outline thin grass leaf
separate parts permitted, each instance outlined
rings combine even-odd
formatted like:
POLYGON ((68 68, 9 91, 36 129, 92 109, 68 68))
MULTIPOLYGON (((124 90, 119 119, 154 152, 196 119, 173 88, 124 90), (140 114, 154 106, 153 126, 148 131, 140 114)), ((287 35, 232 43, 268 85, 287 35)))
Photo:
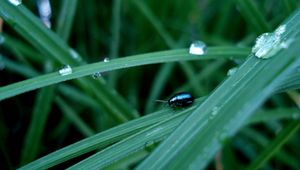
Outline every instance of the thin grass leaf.
MULTIPOLYGON (((252 143, 254 143, 251 141, 253 141, 259 145, 263 148, 264 148, 270 144, 271 140, 267 136, 255 131, 254 130, 249 128, 242 129, 241 136, 246 136, 246 140, 247 140, 252 143)), ((299 161, 289 153, 284 150, 280 150, 282 151, 278 151, 276 155, 274 155, 276 161, 284 163, 285 165, 290 167, 294 169, 298 169, 296 168, 299 167, 298 162, 299 161)))
POLYGON ((87 137, 91 136, 95 134, 94 130, 91 129, 77 114, 73 109, 69 106, 68 105, 61 97, 57 96, 55 99, 55 101, 59 106, 64 114, 75 126, 83 135, 87 137))
POLYGON ((46 169, 54 166, 60 163, 64 162, 80 155, 87 153, 96 149, 100 149, 104 147, 114 143, 131 135, 151 125, 155 124, 164 120, 169 117, 174 113, 171 113, 167 110, 163 110, 128 122, 112 128, 106 131, 102 132, 90 137, 68 146, 54 152, 32 162, 19 169, 28 169, 32 170, 37 169, 46 169))
POLYGON ((40 145, 43 134, 43 132, 45 128, 47 120, 47 118, 51 109, 52 101, 54 94, 54 88, 55 87, 52 86, 42 89, 38 92, 37 97, 33 111, 30 125, 26 134, 23 146, 21 157, 21 165, 23 165, 36 159, 39 154, 41 147, 40 149, 40 145))
POLYGON ((125 139, 109 147, 78 163, 67 169, 80 169, 84 168, 89 169, 101 169, 110 165, 116 161, 123 159, 127 156, 137 152, 144 149, 147 145, 159 142, 169 135, 187 115, 192 109, 192 108, 183 111, 168 118, 163 121, 153 125, 125 139))
POLYGON ((0 101, 7 98, 32 90, 54 84, 64 81, 82 77, 94 74, 96 72, 105 72, 120 69, 149 64, 178 61, 193 60, 198 60, 218 58, 218 57, 225 58, 229 58, 232 56, 243 58, 247 53, 249 51, 241 48, 219 47, 213 47, 209 48, 207 54, 200 57, 194 55, 190 55, 186 49, 165 51, 146 54, 137 55, 129 57, 124 57, 112 60, 109 62, 100 62, 77 67, 73 68, 72 74, 62 76, 57 72, 52 73, 44 75, 23 81, 2 87, 0 89, 0 101))
MULTIPOLYGON (((7 1, 0 1, 0 16, 2 16, 7 23, 37 49, 42 53, 49 57, 58 61, 63 65, 67 64, 72 66, 82 64, 81 57, 78 53, 69 47, 67 45, 60 37, 51 31, 42 24, 40 20, 33 15, 29 10, 22 5, 16 6, 13 5, 7 1)), ((93 92, 97 95, 97 99, 102 107, 102 110, 109 115, 113 115, 117 120, 115 121, 123 122, 127 121, 132 118, 139 117, 137 111, 132 108, 116 91, 111 88, 107 86, 104 80, 95 83, 85 79, 79 79, 77 82, 80 86, 86 90, 89 89, 85 87, 97 86, 98 90, 93 92), (110 105, 108 107, 107 100, 114 99, 109 101, 110 105), (112 105, 114 109, 106 109, 112 105), (131 117, 127 117, 127 115, 131 115, 131 117), (117 119, 122 117, 126 118, 117 119)))
POLYGON ((148 158, 139 165, 137 169, 164 169, 162 168, 172 169, 176 168, 183 169, 203 169, 209 162, 213 156, 219 149, 226 138, 234 135, 251 115, 272 93, 277 85, 278 86, 285 76, 290 74, 300 63, 299 54, 299 48, 298 44, 300 41, 299 35, 300 31, 295 29, 300 23, 300 12, 298 11, 285 23, 287 29, 282 38, 291 38, 296 40, 287 50, 281 50, 268 60, 259 59, 252 54, 249 57, 239 68, 237 72, 228 78, 181 124, 148 158))
POLYGON ((71 32, 71 28, 73 24, 74 18, 76 12, 78 1, 79 0, 64 0, 60 2, 62 4, 60 10, 60 11, 56 25, 56 29, 55 27, 56 32, 63 40, 67 41, 69 38, 71 32))
POLYGON ((282 145, 288 141, 298 130, 300 127, 300 122, 299 120, 295 120, 290 123, 289 124, 286 128, 281 131, 278 135, 263 151, 251 164, 248 168, 247 166, 247 170, 255 170, 261 168, 276 152, 280 149, 282 145))
POLYGON ((264 122, 281 119, 291 119, 295 118, 300 117, 300 113, 299 109, 295 108, 277 108, 279 109, 267 110, 262 110, 257 112, 251 116, 252 117, 248 119, 248 123, 250 124, 261 123, 259 122, 264 122))
POLYGON ((159 95, 160 95, 163 90, 164 85, 165 85, 168 80, 167 77, 170 77, 171 72, 173 69, 175 65, 175 63, 169 63, 161 66, 153 82, 154 82, 151 87, 150 92, 148 99, 146 103, 145 109, 145 113, 149 113, 152 111, 153 111, 155 103, 153 101, 157 100, 159 95))
POLYGON ((110 57, 112 58, 116 58, 118 55, 120 39, 120 35, 121 19, 121 11, 122 1, 120 0, 113 0, 113 14, 112 33, 112 38, 110 48, 110 57))
POLYGON ((271 31, 271 29, 268 23, 261 12, 258 8, 254 1, 250 0, 238 0, 236 1, 238 5, 238 6, 240 9, 239 11, 242 13, 247 23, 248 22, 250 24, 258 35, 263 33, 271 31))
POLYGON ((153 12, 149 9, 147 5, 145 5, 145 2, 137 0, 133 0, 132 3, 134 3, 138 8, 145 16, 151 23, 163 39, 168 46, 171 47, 175 47, 176 45, 175 41, 173 39, 169 34, 163 27, 163 26, 157 18, 158 17, 154 16, 153 12))
POLYGON ((3 45, 4 46, 8 48, 14 48, 18 49, 21 53, 33 61, 38 62, 42 62, 44 60, 42 55, 38 52, 32 49, 32 47, 31 47, 17 39, 15 39, 10 36, 3 33, 0 33, 0 38, 4 38, 3 45))
MULTIPOLYGON (((120 0, 115 0, 113 1, 112 18, 112 36, 110 46, 110 58, 117 58, 119 55, 120 38, 121 24, 121 11, 122 1, 120 0)), ((119 73, 117 72, 112 72, 109 77, 108 83, 109 81, 110 86, 115 87, 116 87, 117 82, 119 73)))

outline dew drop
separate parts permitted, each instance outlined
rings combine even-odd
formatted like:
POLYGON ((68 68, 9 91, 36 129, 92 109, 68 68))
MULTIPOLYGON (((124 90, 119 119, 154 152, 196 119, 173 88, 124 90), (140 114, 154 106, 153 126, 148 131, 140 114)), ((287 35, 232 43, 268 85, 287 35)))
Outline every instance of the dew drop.
POLYGON ((63 76, 68 75, 72 73, 72 68, 68 65, 63 66, 59 71, 59 74, 63 76))
POLYGON ((82 61, 82 58, 80 56, 75 50, 71 49, 69 51, 73 59, 77 60, 78 61, 82 61))
POLYGON ((297 113, 294 113, 292 114, 292 118, 296 120, 300 118, 300 114, 296 112, 297 113))
POLYGON ((95 73, 91 76, 95 79, 97 79, 101 77, 102 76, 101 72, 97 72, 95 73))
POLYGON ((0 35, 0 45, 4 43, 5 42, 5 38, 1 33, 0 35))
POLYGON ((51 24, 50 20, 52 13, 50 2, 49 0, 37 0, 38 12, 39 10, 40 17, 43 23, 49 28, 51 28, 51 24))
POLYGON ((290 39, 283 41, 280 43, 280 47, 284 49, 287 49, 294 40, 295 39, 290 39))
POLYGON ((206 52, 206 44, 204 42, 200 41, 195 41, 190 45, 189 49, 189 53, 191 54, 198 55, 204 55, 206 52))
POLYGON ((286 25, 281 25, 275 30, 275 34, 278 36, 281 36, 286 30, 286 25))
POLYGON ((107 57, 105 57, 103 61, 104 62, 109 62, 111 60, 107 57))
POLYGON ((229 137, 228 133, 227 133, 224 131, 220 133, 218 137, 218 139, 221 144, 225 144, 229 137))
POLYGON ((9 0, 10 3, 16 6, 20 5, 21 3, 22 5, 22 0, 9 0))
POLYGON ((234 67, 230 69, 229 69, 227 73, 227 76, 231 76, 235 74, 235 73, 238 69, 238 67, 234 67))
POLYGON ((155 142, 151 140, 152 141, 148 141, 145 143, 145 147, 149 147, 155 144, 155 142))
POLYGON ((212 110, 212 116, 218 115, 217 114, 219 110, 219 107, 215 106, 212 110))
POLYGON ((257 38, 255 44, 252 49, 252 53, 254 53, 257 58, 265 59, 269 58, 273 56, 279 51, 282 49, 284 49, 288 48, 288 47, 292 41, 293 40, 289 40, 283 41, 283 37, 282 36, 283 34, 286 30, 286 25, 281 25, 273 32, 275 33, 264 33, 257 38))
POLYGON ((276 52, 280 50, 279 43, 280 45, 280 37, 273 33, 265 33, 261 35, 256 39, 256 43, 255 45, 252 49, 252 53, 254 53, 256 57, 260 58, 265 59, 272 57, 276 52))
POLYGON ((145 144, 145 146, 144 146, 146 151, 151 152, 155 147, 155 143, 152 139, 151 141, 147 141, 145 144))

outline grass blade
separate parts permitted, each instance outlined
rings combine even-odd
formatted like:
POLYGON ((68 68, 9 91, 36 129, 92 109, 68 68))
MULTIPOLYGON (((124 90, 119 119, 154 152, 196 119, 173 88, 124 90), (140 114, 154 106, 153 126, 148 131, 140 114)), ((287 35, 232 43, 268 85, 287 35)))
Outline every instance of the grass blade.
POLYGON ((38 155, 41 148, 39 148, 43 134, 43 133, 46 123, 48 115, 51 109, 52 101, 54 93, 54 88, 55 87, 51 86, 40 90, 37 95, 38 95, 37 98, 35 106, 33 112, 30 125, 27 132, 24 142, 21 157, 21 165, 23 165, 34 160, 38 155))
POLYGON ((173 114, 165 110, 166 111, 160 111, 128 122, 95 135, 78 142, 56 151, 52 153, 34 161, 19 169, 26 169, 30 170, 41 169, 45 169, 49 168, 78 156, 89 152, 96 149, 100 149, 106 146, 116 142, 137 132, 147 127, 163 120, 169 117, 173 114))
POLYGON ((188 54, 188 51, 185 49, 151 53, 147 54, 137 55, 129 57, 125 57, 112 60, 109 62, 102 62, 90 64, 73 68, 73 73, 68 75, 62 76, 56 72, 44 75, 23 81, 2 87, 0 89, 0 101, 7 98, 32 90, 50 85, 64 81, 82 77, 84 76, 91 75, 96 72, 103 72, 143 65, 148 64, 152 64, 157 63, 178 61, 191 60, 198 60, 218 58, 218 57, 225 58, 229 58, 232 56, 239 57, 243 58, 248 52, 248 50, 238 48, 224 47, 213 47, 209 48, 207 54, 200 57, 198 56, 188 54))
POLYGON ((280 149, 282 145, 290 139, 297 131, 300 127, 300 121, 298 120, 294 121, 292 121, 286 128, 281 131, 278 135, 263 151, 251 164, 248 168, 247 166, 247 170, 253 170, 260 169, 276 152, 280 149))
POLYGON ((295 38, 295 41, 288 50, 282 50, 275 55, 272 59, 266 60, 262 60, 250 55, 246 62, 241 66, 235 74, 230 77, 220 86, 176 129, 167 140, 166 140, 144 161, 139 165, 137 169, 160 169, 164 168, 171 169, 177 168, 182 169, 192 168, 203 169, 209 162, 212 157, 219 149, 225 139, 235 134, 238 130, 251 115, 266 99, 274 90, 277 85, 283 80, 285 76, 289 74, 300 64, 298 43, 300 42, 299 36, 300 31, 295 29, 300 22, 300 13, 298 10, 286 23, 287 29, 285 34, 285 38, 295 38), (268 71, 272 68, 272 72, 268 71), (197 152, 194 148, 198 148, 197 152))

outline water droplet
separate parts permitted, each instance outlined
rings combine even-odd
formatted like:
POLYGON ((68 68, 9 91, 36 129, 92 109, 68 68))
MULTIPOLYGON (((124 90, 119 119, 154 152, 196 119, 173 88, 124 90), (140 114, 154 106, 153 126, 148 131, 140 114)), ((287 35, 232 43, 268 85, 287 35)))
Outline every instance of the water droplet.
POLYGON ((212 110, 212 114, 213 116, 217 115, 218 111, 219 111, 219 107, 215 106, 212 110))
POLYGON ((95 79, 97 79, 101 77, 102 76, 101 72, 97 72, 95 73, 91 76, 95 79))
POLYGON ((280 47, 284 49, 287 49, 294 40, 295 39, 290 39, 283 41, 280 43, 280 47))
POLYGON ((235 73, 238 69, 238 67, 234 67, 230 69, 229 69, 227 73, 227 76, 232 76, 234 73, 235 75, 235 73))
POLYGON ((5 38, 1 33, 0 35, 0 45, 4 43, 5 42, 5 38))
POLYGON ((220 133, 218 137, 218 139, 221 144, 225 144, 229 137, 228 133, 224 131, 220 133))
POLYGON ((107 57, 105 57, 103 61, 104 62, 109 62, 111 60, 107 57))
POLYGON ((155 142, 153 141, 147 141, 145 144, 145 149, 146 151, 151 152, 155 147, 155 142))
POLYGON ((300 118, 300 114, 296 112, 297 113, 294 113, 292 114, 292 118, 296 120, 300 118))
POLYGON ((69 51, 73 59, 77 60, 78 61, 82 61, 82 58, 80 56, 75 50, 71 49, 69 51))
POLYGON ((275 31, 274 33, 278 36, 281 36, 286 30, 286 25, 280 25, 275 31))
POLYGON ((72 73, 72 68, 68 65, 63 66, 59 71, 59 74, 63 76, 68 75, 72 73))
POLYGON ((153 141, 148 141, 145 143, 145 147, 149 147, 155 144, 155 142, 153 141))
POLYGON ((286 25, 281 25, 273 32, 275 33, 264 33, 257 38, 256 41, 256 42, 252 49, 252 53, 254 53, 256 57, 260 58, 265 59, 269 58, 273 56, 279 51, 282 49, 284 49, 288 48, 288 47, 292 41, 293 40, 288 40, 284 41, 282 40, 283 38, 282 36, 283 34, 286 30, 286 25))
POLYGON ((189 49, 189 53, 191 54, 198 55, 202 55, 206 53, 206 44, 204 42, 200 41, 195 41, 190 45, 189 49))
POLYGON ((51 6, 49 0, 38 0, 37 3, 38 9, 40 16, 41 19, 44 24, 49 28, 51 28, 51 24, 50 20, 52 12, 51 10, 51 6))
POLYGON ((147 136, 151 136, 157 133, 163 129, 160 127, 156 127, 158 128, 152 129, 145 135, 147 136))
POLYGON ((280 37, 273 33, 265 33, 261 35, 256 39, 256 43, 255 45, 252 49, 252 53, 254 53, 256 57, 260 58, 265 59, 272 57, 274 54, 280 50, 279 43, 280 45, 280 37))
POLYGON ((21 3, 22 5, 22 0, 9 0, 10 3, 16 6, 20 5, 21 3))

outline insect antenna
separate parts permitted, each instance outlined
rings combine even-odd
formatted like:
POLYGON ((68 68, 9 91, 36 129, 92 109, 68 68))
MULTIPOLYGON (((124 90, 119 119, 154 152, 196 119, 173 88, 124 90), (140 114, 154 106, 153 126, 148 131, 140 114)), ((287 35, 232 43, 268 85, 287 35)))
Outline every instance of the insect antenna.
POLYGON ((167 103, 169 101, 163 100, 155 100, 155 102, 163 103, 167 103))

